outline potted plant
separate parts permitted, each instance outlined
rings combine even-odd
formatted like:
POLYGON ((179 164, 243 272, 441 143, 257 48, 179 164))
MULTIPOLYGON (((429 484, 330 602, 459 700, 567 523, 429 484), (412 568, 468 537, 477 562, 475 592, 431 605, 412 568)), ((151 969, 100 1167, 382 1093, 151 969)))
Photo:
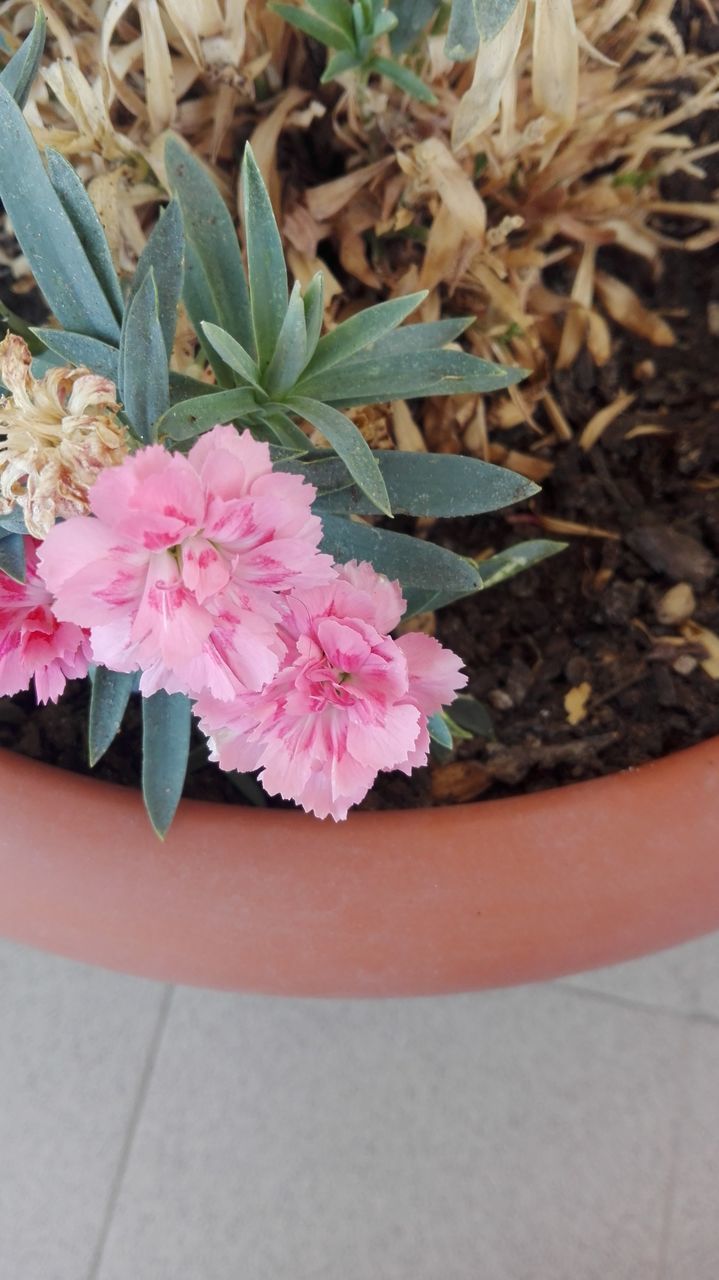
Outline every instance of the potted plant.
MULTIPOLYGON (((637 771, 549 793, 466 806, 346 815, 384 769, 408 772, 426 761, 431 738, 441 754, 476 727, 481 711, 469 698, 453 704, 465 682, 460 659, 430 635, 396 626, 500 582, 562 549, 560 543, 536 538, 478 562, 437 543, 386 528, 383 517, 454 518, 498 510, 537 492, 525 477, 471 457, 372 450, 345 410, 399 399, 487 392, 519 382, 523 369, 478 358, 454 346, 472 317, 403 324, 426 295, 412 293, 358 312, 323 334, 323 274, 288 292, 283 246, 265 184, 248 146, 241 166, 245 267, 233 222, 214 183, 189 150, 170 135, 162 158, 170 197, 129 279, 119 281, 101 223, 80 179, 60 153, 47 148, 43 163, 20 110, 42 55, 42 16, 3 73, 0 95, 0 195, 55 322, 33 328, 34 360, 23 336, 9 334, 0 349, 3 401, 1 592, 3 692, 14 693, 33 680, 40 700, 57 699, 69 677, 91 677, 89 747, 92 764, 111 746, 131 699, 142 706, 142 803, 139 794, 6 755, 1 766, 15 800, 3 837, 2 932, 66 953, 150 975, 219 986, 315 994, 420 993, 526 980, 622 958, 711 928, 719 918, 714 851, 719 821, 716 742, 637 771), (257 772, 266 791, 316 814, 181 802, 194 715, 220 768, 243 777, 257 772), (176 319, 181 298, 202 352, 191 373, 176 368, 176 319)), ((361 8, 368 28, 334 71, 390 74, 373 51, 383 6, 361 8)), ((394 80, 422 96, 411 72, 394 67, 394 80)))

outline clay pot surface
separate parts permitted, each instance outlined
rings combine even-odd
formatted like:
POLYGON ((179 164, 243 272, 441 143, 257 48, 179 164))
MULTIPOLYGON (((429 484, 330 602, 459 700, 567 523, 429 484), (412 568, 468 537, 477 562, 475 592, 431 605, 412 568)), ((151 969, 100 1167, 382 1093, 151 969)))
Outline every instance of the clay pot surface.
POLYGON ((65 956, 149 977, 210 987, 291 995, 364 996, 423 995, 494 987, 550 978, 638 956, 719 928, 719 744, 718 738, 640 769, 543 793, 449 808, 353 814, 346 823, 321 822, 298 812, 225 807, 186 800, 165 843, 153 836, 138 793, 0 752, 0 775, 5 802, 0 833, 0 934, 65 956))

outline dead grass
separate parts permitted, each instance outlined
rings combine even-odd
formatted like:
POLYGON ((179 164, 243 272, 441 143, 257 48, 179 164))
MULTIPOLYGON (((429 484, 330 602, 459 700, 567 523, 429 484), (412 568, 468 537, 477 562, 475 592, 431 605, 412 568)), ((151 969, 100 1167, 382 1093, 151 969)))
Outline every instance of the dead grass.
MULTIPOLYGON (((529 382, 488 404, 478 396, 426 403, 420 422, 403 409, 364 411, 362 426, 374 443, 475 453, 542 479, 551 468, 551 449, 575 434, 549 389, 552 371, 570 366, 583 349, 601 366, 612 354, 614 326, 623 326, 660 347, 674 343, 670 320, 649 311, 627 284, 596 265, 603 246, 618 245, 661 270, 662 252, 679 242, 689 252, 703 252, 719 241, 719 209, 709 201, 680 203, 660 198, 660 181, 668 175, 702 176, 719 143, 697 143, 688 126, 719 103, 719 55, 703 57, 686 50, 671 17, 673 0, 574 0, 581 54, 576 113, 570 122, 539 114, 532 95, 532 30, 528 23, 498 117, 473 143, 454 153, 451 140, 459 103, 472 81, 472 66, 447 63, 441 36, 429 40, 423 66, 438 96, 437 108, 410 101, 386 82, 358 94, 351 83, 319 90, 317 51, 255 0, 55 0, 45 5, 51 35, 48 61, 26 111, 39 145, 54 145, 76 163, 102 216, 119 267, 129 270, 141 249, 158 203, 164 199, 162 152, 167 129, 180 133, 212 169, 233 210, 242 141, 251 138, 281 222, 291 270, 304 283, 318 267, 326 274, 328 324, 370 302, 425 287, 424 320, 449 310, 478 316, 466 339, 475 353, 531 369, 529 382), (503 430, 526 423, 526 453, 501 444, 503 430), (669 218, 693 229, 679 241, 665 230, 669 218), (566 293, 549 286, 558 263, 569 283, 566 293)), ((32 23, 32 6, 20 0, 0 2, 0 29, 13 46, 32 23)), ((581 429, 581 446, 590 448, 631 399, 626 391, 581 429)), ((11 263, 19 291, 28 284, 22 259, 11 263)))

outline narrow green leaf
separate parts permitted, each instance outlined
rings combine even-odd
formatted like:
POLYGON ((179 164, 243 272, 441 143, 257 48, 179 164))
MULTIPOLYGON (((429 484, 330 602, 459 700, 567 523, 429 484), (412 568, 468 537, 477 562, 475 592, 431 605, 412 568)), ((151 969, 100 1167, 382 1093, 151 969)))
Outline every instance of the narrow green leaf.
POLYGON ((19 336, 23 337, 32 353, 38 355, 42 352, 43 347, 40 341, 35 335, 31 326, 11 309, 6 304, 0 297, 0 320, 4 322, 4 328, 0 325, 0 333, 4 336, 4 329, 19 336))
POLYGON ((0 195, 16 236, 50 308, 64 328, 111 342, 118 337, 117 320, 87 257, 76 232, 50 182, 29 129, 18 106, 4 87, 0 84, 0 195))
POLYGON ((333 516, 323 517, 323 534, 322 549, 333 555, 340 564, 353 559, 366 560, 373 564, 376 570, 401 584, 404 594, 413 589, 427 593, 436 593, 442 590, 453 590, 459 595, 472 593, 482 586, 476 566, 470 561, 435 544, 407 535, 370 527, 365 524, 333 516))
POLYGON ((361 360, 368 359, 379 353, 386 358, 395 358, 416 352, 438 350, 453 342, 474 323, 475 317, 454 317, 432 322, 415 323, 404 325, 382 338, 379 350, 373 346, 361 353, 361 360))
POLYGON ((192 399, 183 400, 169 408, 156 422, 156 430, 159 439, 169 438, 176 441, 190 440, 217 425, 230 423, 257 410, 257 405, 253 391, 248 388, 236 388, 208 394, 192 399))
POLYGON ((95 275, 118 322, 116 337, 119 338, 119 329, 124 309, 122 293, 103 226, 79 176, 63 156, 51 148, 47 148, 45 154, 48 172, 52 185, 66 213, 76 232, 95 275))
POLYGON ((43 9, 38 6, 35 11, 35 15, 31 31, 0 74, 0 82, 22 110, 26 104, 32 84, 39 69, 45 44, 47 23, 43 9))
MULTIPOLYGON (((393 514, 458 518, 495 511, 529 498, 540 491, 537 485, 512 471, 477 459, 462 456, 388 450, 373 453, 385 484, 393 514)), ((350 483, 350 476, 341 460, 326 456, 306 464, 297 462, 280 464, 280 469, 289 469, 301 474, 320 490, 314 509, 321 514, 376 514, 376 510, 362 491, 350 483)))
POLYGON ((448 724, 443 714, 439 712, 428 718, 427 727, 431 739, 446 750, 451 751, 453 747, 453 738, 448 724))
POLYGON ((284 405, 269 405, 262 406, 257 419, 266 424, 271 431, 273 439, 285 448, 293 451, 295 455, 299 452, 307 453, 312 451, 312 447, 306 435, 288 414, 284 405))
POLYGON ((308 351, 304 304, 300 291, 300 285, 297 281, 293 287, 288 306, 274 353, 263 378, 264 385, 271 396, 281 398, 293 388, 306 364, 308 351))
POLYGON ((85 366, 95 373, 110 379, 117 385, 118 379, 118 348, 82 334, 68 332, 48 327, 34 327, 33 332, 44 344, 47 348, 61 357, 63 361, 75 366, 85 366))
POLYGON ((313 354, 320 339, 324 313, 324 279, 322 273, 318 272, 311 281, 303 297, 308 354, 313 354))
POLYGON ((259 367, 264 369, 271 359, 281 330, 288 303, 287 275, 282 244, 267 190, 249 144, 245 148, 242 167, 242 194, 252 320, 259 367))
POLYGON ((517 544, 484 561, 474 562, 480 585, 469 591, 458 592, 453 588, 439 589, 434 593, 416 593, 409 602, 413 613, 443 608, 469 595, 473 595, 477 589, 485 589, 499 585, 519 573, 564 550, 567 544, 540 539, 517 544))
POLYGON ((23 511, 18 505, 14 505, 8 513, 0 516, 0 528, 9 533, 14 533, 26 535, 27 531, 23 511))
POLYGON ((128 298, 129 306, 149 271, 153 269, 158 298, 158 312, 168 361, 172 353, 177 319, 177 310, 183 287, 184 263, 184 240, 182 214, 179 200, 174 197, 162 213, 151 234, 139 260, 128 298))
POLYGON ((310 0, 312 9, 322 18, 330 24, 351 34, 352 30, 352 22, 351 7, 347 0, 310 0))
POLYGON ((330 56, 320 79, 321 84, 328 84, 335 78, 350 70, 357 68, 361 65, 361 57, 357 52, 343 49, 330 56))
POLYGON ((402 53, 412 45, 428 25, 439 8, 439 0, 390 0, 390 8, 397 18, 397 24, 391 36, 390 43, 392 51, 394 55, 402 53))
POLYGON ((379 56, 372 59, 370 70, 388 78, 407 94, 420 101, 433 105, 437 102, 436 94, 419 77, 406 67, 390 59, 379 56))
POLYGON ((0 571, 15 581, 21 583, 25 581, 25 547, 24 538, 21 533, 11 532, 0 537, 0 571))
POLYGON ((356 426, 345 416, 329 406, 303 396, 293 396, 288 402, 288 407, 322 432, 345 465, 349 473, 360 488, 380 511, 391 516, 392 511, 385 483, 374 455, 356 426))
POLYGON ((120 344, 119 369, 120 396, 131 428, 143 444, 153 443, 157 437, 155 424, 169 406, 168 366, 164 340, 159 318, 157 289, 155 283, 154 270, 150 267, 125 314, 120 344))
POLYGON ((477 567, 485 589, 501 584, 517 574, 566 549, 568 544, 544 539, 536 539, 516 544, 483 561, 477 562, 477 567))
POLYGON ((146 810, 157 835, 163 839, 172 822, 180 800, 187 770, 191 724, 191 704, 183 694, 170 695, 162 690, 143 700, 142 789, 146 810))
POLYGON ((89 717, 89 762, 93 768, 109 748, 119 731, 135 680, 134 674, 119 673, 100 666, 95 671, 93 676, 89 717))
POLYGON ((201 326, 202 332, 210 345, 221 357, 227 366, 240 376, 243 381, 247 383, 263 396, 264 393, 257 366, 248 353, 231 335, 221 328, 211 323, 203 323, 201 326))
POLYGON ((426 352, 413 352, 399 359, 385 354, 349 362, 347 366, 327 370, 315 376, 303 376, 297 387, 297 393, 329 403, 336 408, 403 399, 493 391, 517 384, 526 374, 526 370, 488 362, 463 352, 441 350, 426 352))
POLYGON ((414 294, 374 305, 359 312, 322 337, 305 372, 303 382, 346 361, 384 337, 399 326, 420 304, 427 296, 426 290, 414 294))
MULTIPOLYGON (((255 354, 247 285, 237 233, 231 216, 214 182, 200 162, 173 136, 166 143, 165 156, 168 181, 181 206, 186 244, 186 254, 183 296, 190 320, 197 335, 201 338, 201 323, 206 320, 227 330, 251 355, 255 354)), ((213 354, 208 352, 215 372, 221 378, 226 371, 213 354)))
POLYGON ((375 40, 383 35, 387 34, 395 29, 397 25, 397 17, 388 9, 379 12, 374 20, 372 34, 375 40))
POLYGON ((217 389, 214 385, 170 369, 169 380, 170 404, 174 405, 186 400, 209 394, 215 394, 217 389))
POLYGON ((354 41, 351 35, 321 18, 303 9, 299 9, 289 4, 273 3, 269 7, 292 26, 329 47, 337 49, 354 49, 354 41))
POLYGON ((470 695, 464 694, 457 696, 451 706, 451 719, 463 729, 469 731, 473 736, 491 739, 495 738, 495 732, 492 718, 487 707, 470 695))
POLYGON ((468 60, 475 55, 480 41, 485 42, 491 41, 503 28, 509 20, 517 6, 519 0, 452 0, 451 14, 445 49, 447 56, 456 61, 468 60))

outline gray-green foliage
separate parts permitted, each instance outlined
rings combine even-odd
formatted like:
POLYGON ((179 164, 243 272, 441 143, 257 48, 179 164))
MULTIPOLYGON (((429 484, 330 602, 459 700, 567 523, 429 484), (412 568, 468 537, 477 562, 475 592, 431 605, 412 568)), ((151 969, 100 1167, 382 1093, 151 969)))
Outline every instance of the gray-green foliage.
POLYGON ((409 95, 430 104, 436 101, 431 89, 413 72, 403 64, 378 52, 377 43, 388 33, 393 33, 399 22, 392 5, 387 9, 383 0, 308 0, 309 7, 298 8, 286 3, 273 3, 270 7, 290 24, 334 51, 329 58, 322 79, 323 84, 348 71, 355 70, 364 81, 373 74, 384 75, 409 95))
MULTIPOLYGON (((488 392, 517 383, 524 371, 486 362, 451 346, 473 320, 465 316, 428 323, 404 323, 425 297, 422 293, 373 305, 322 336, 324 286, 318 274, 302 294, 298 284, 289 292, 281 239, 261 174, 248 146, 242 164, 243 217, 247 273, 233 221, 207 170, 173 137, 166 146, 166 169, 173 197, 153 230, 131 281, 119 281, 101 224, 82 184, 66 160, 50 150, 41 158, 21 111, 41 55, 45 21, 39 13, 31 33, 0 74, 0 195, 18 239, 57 323, 34 330, 40 370, 62 362, 85 366, 117 383, 126 424, 139 445, 155 441, 182 450, 218 422, 234 422, 271 445, 275 466, 302 474, 317 490, 315 508, 324 521, 324 547, 340 562, 363 559, 400 583, 410 612, 439 607, 502 580, 559 549, 547 541, 523 544, 480 564, 427 541, 368 524, 357 517, 386 515, 463 516, 492 511, 531 496, 536 488, 513 473, 470 458, 372 451, 343 409, 402 398, 488 392), (180 295, 216 380, 216 386, 168 370, 180 295), (312 446, 305 424, 319 430, 330 449, 312 446)), ((184 697, 159 693, 143 700, 144 736, 143 789, 155 830, 165 832, 178 803, 187 766, 191 713, 184 697)), ((326 41, 340 53, 371 56, 372 38, 394 26, 394 16, 377 0, 312 0, 316 16, 293 8, 294 24, 326 41)), ((106 750, 121 721, 136 678, 98 669, 93 676, 89 745, 93 762, 106 750)), ((17 508, 0 519, 0 569, 21 581, 24 573, 24 524, 17 508)))

